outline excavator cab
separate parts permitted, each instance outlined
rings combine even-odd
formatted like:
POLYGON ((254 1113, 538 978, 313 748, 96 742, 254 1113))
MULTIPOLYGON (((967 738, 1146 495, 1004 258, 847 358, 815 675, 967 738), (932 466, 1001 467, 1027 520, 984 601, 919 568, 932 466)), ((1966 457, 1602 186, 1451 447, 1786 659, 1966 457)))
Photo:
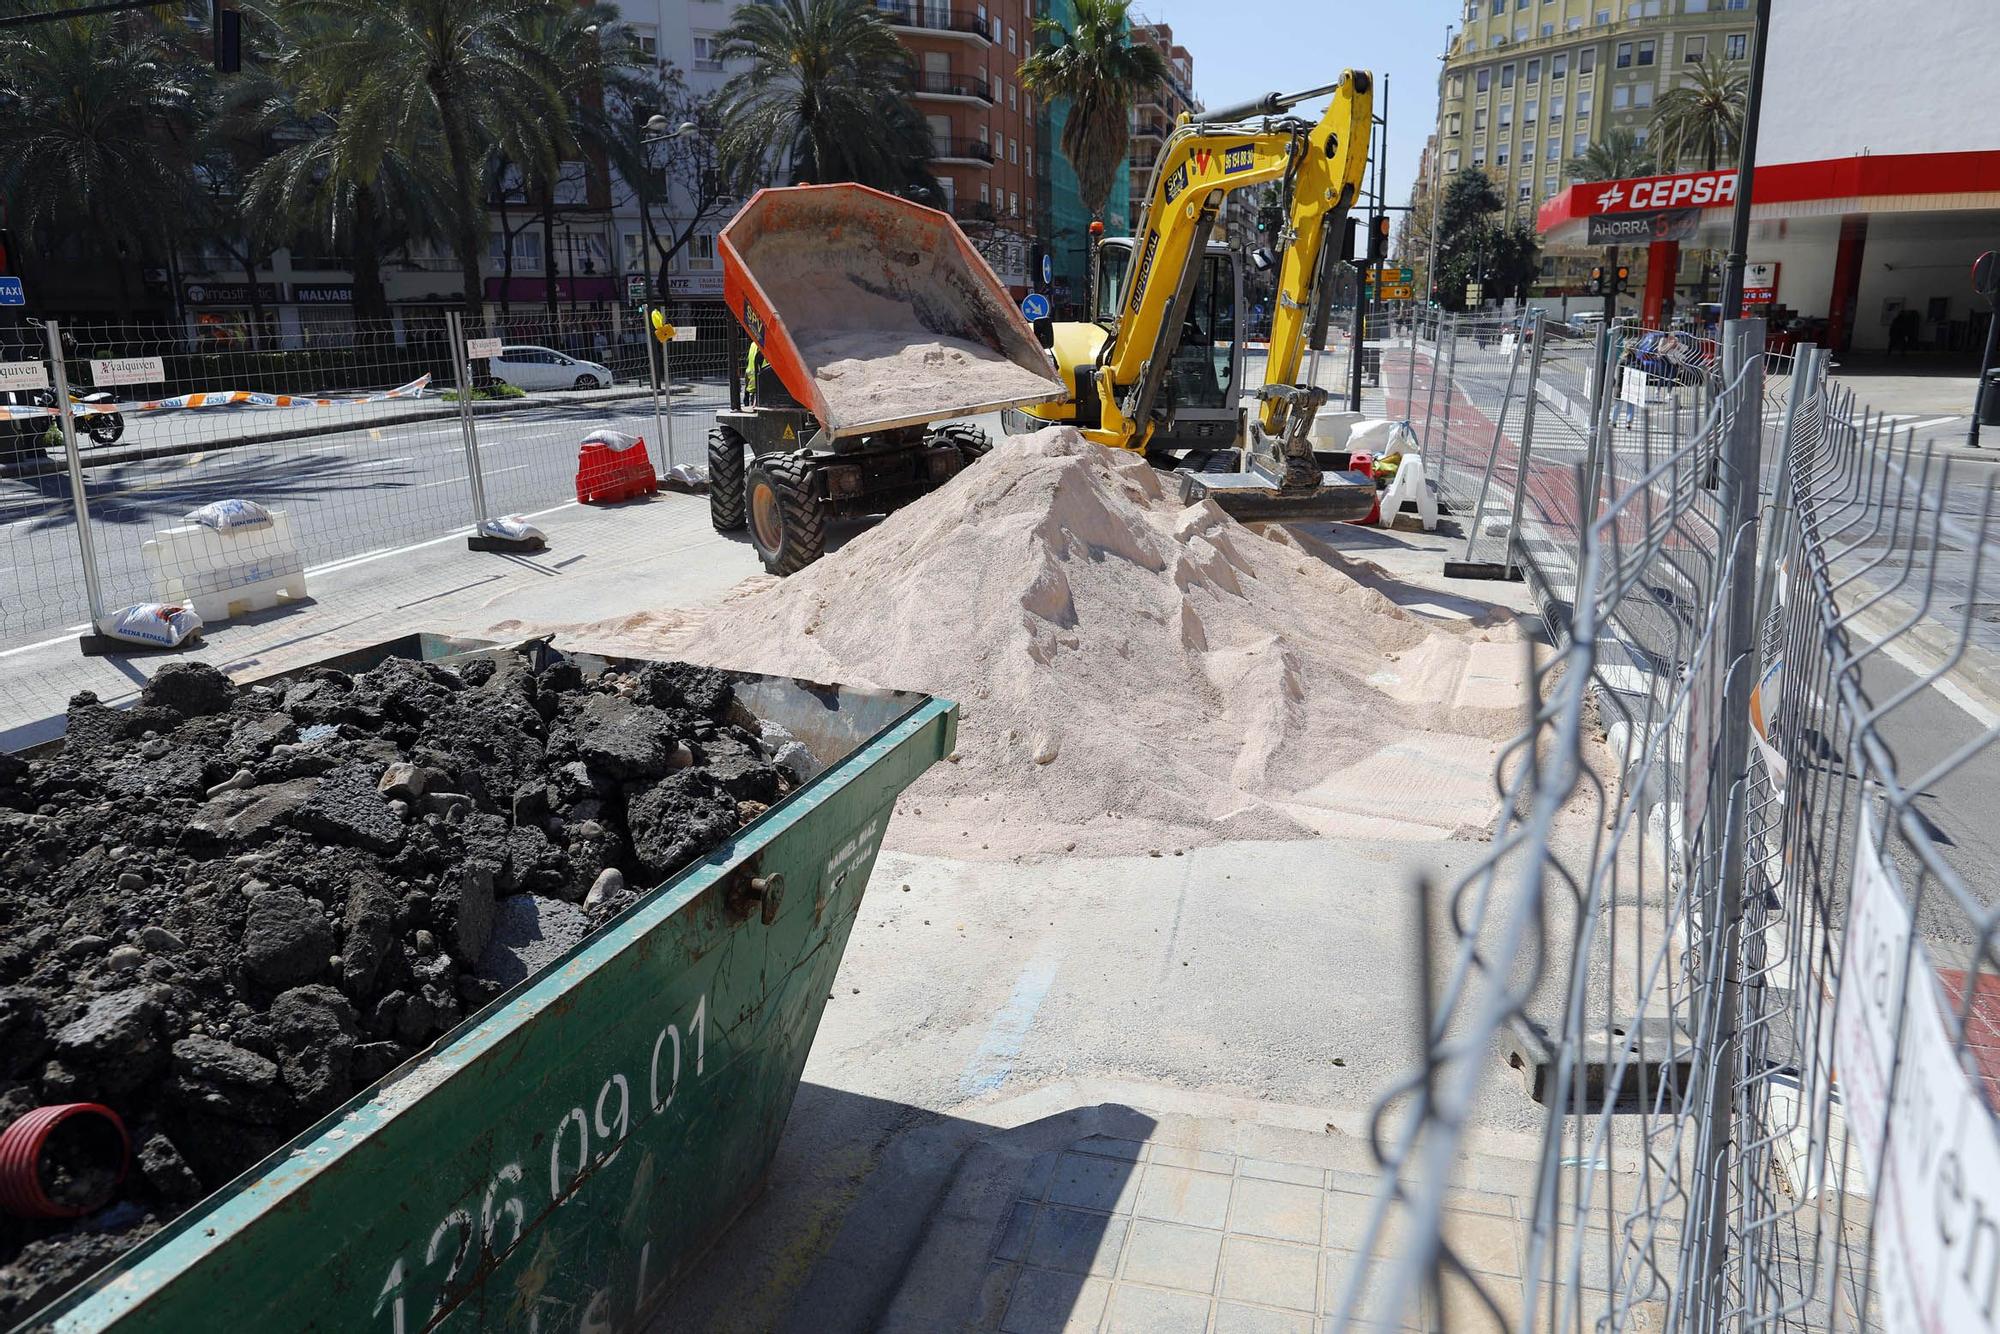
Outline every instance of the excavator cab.
MULTIPOLYGON (((1202 258, 1164 395, 1167 416, 1150 437, 1148 454, 1165 464, 1190 451, 1233 449, 1243 432, 1241 400, 1245 391, 1245 295, 1239 256, 1227 245, 1211 242, 1202 258)), ((1124 300, 1133 251, 1131 237, 1101 238, 1093 257, 1094 304, 1089 322, 1057 325, 1057 359, 1072 387, 1075 365, 1066 358, 1081 351, 1091 361, 1115 325, 1124 300)), ((1020 433, 1058 422, 1075 421, 1075 402, 1058 401, 1002 414, 1009 433, 1020 433)))

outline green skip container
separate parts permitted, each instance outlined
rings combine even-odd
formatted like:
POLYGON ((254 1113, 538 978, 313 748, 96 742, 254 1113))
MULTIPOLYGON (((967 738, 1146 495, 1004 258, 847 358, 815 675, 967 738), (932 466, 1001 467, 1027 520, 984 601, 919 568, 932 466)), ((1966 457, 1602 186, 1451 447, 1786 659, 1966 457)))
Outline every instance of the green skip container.
MULTIPOLYGON (((826 767, 702 862, 682 871, 549 967, 476 1013, 438 1043, 26 1323, 31 1329, 140 1331, 299 1330, 409 1334, 430 1330, 606 1331, 639 1328, 747 1202, 771 1161, 897 796, 955 746, 956 705, 927 696, 736 674, 738 701, 801 740, 826 767)), ((424 635, 329 663, 355 671, 393 653, 432 658, 468 644, 424 635)))

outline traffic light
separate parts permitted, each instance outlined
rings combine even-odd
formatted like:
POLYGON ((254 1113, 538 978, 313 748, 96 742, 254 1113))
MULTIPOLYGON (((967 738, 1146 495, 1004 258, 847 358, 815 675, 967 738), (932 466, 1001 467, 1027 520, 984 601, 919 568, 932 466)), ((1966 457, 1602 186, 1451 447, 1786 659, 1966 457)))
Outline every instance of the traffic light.
POLYGON ((224 0, 212 0, 211 27, 213 68, 219 73, 237 73, 241 67, 241 14, 225 7, 224 0))
POLYGON ((1350 215, 1345 221, 1339 258, 1342 263, 1353 264, 1357 251, 1357 237, 1359 220, 1350 215))
POLYGON ((1594 266, 1590 272, 1590 281, 1589 292, 1593 295, 1605 295, 1605 270, 1603 266, 1594 266))
POLYGON ((1616 268, 1615 275, 1615 285, 1613 289, 1613 294, 1625 294, 1628 290, 1628 282, 1630 274, 1630 270, 1628 266, 1621 265, 1616 268))
POLYGON ((0 275, 11 275, 14 271, 14 245, 11 233, 8 229, 0 228, 0 275))
POLYGON ((1377 214, 1372 220, 1368 255, 1371 262, 1379 263, 1388 257, 1390 245, 1391 222, 1387 214, 1377 214))

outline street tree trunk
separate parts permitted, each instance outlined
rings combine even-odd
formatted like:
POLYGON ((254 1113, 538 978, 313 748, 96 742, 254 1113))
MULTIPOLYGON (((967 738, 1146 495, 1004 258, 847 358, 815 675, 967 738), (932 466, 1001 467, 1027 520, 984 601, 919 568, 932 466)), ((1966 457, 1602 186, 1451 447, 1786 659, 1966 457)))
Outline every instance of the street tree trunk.
POLYGON ((461 268, 462 292, 466 319, 477 322, 483 315, 483 290, 480 270, 483 242, 478 196, 474 181, 475 164, 467 130, 461 120, 454 91, 443 78, 434 76, 430 81, 432 95, 438 107, 456 205, 453 230, 461 268))

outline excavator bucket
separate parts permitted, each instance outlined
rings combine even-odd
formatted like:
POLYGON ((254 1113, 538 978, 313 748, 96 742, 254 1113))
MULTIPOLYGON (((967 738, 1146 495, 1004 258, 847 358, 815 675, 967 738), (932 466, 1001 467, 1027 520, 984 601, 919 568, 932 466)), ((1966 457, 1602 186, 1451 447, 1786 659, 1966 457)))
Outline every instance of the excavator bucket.
POLYGON ((866 187, 841 184, 763 189, 755 195, 720 233, 725 299, 786 389, 817 416, 830 437, 847 437, 959 418, 1059 397, 1063 384, 1000 280, 948 215, 866 187))
POLYGON ((1278 478, 1253 461, 1244 471, 1220 473, 1177 471, 1182 503, 1191 504, 1207 499, 1240 522, 1270 521, 1287 522, 1360 522, 1374 509, 1378 493, 1373 479, 1364 473, 1353 471, 1321 471, 1319 485, 1286 489, 1278 478))

